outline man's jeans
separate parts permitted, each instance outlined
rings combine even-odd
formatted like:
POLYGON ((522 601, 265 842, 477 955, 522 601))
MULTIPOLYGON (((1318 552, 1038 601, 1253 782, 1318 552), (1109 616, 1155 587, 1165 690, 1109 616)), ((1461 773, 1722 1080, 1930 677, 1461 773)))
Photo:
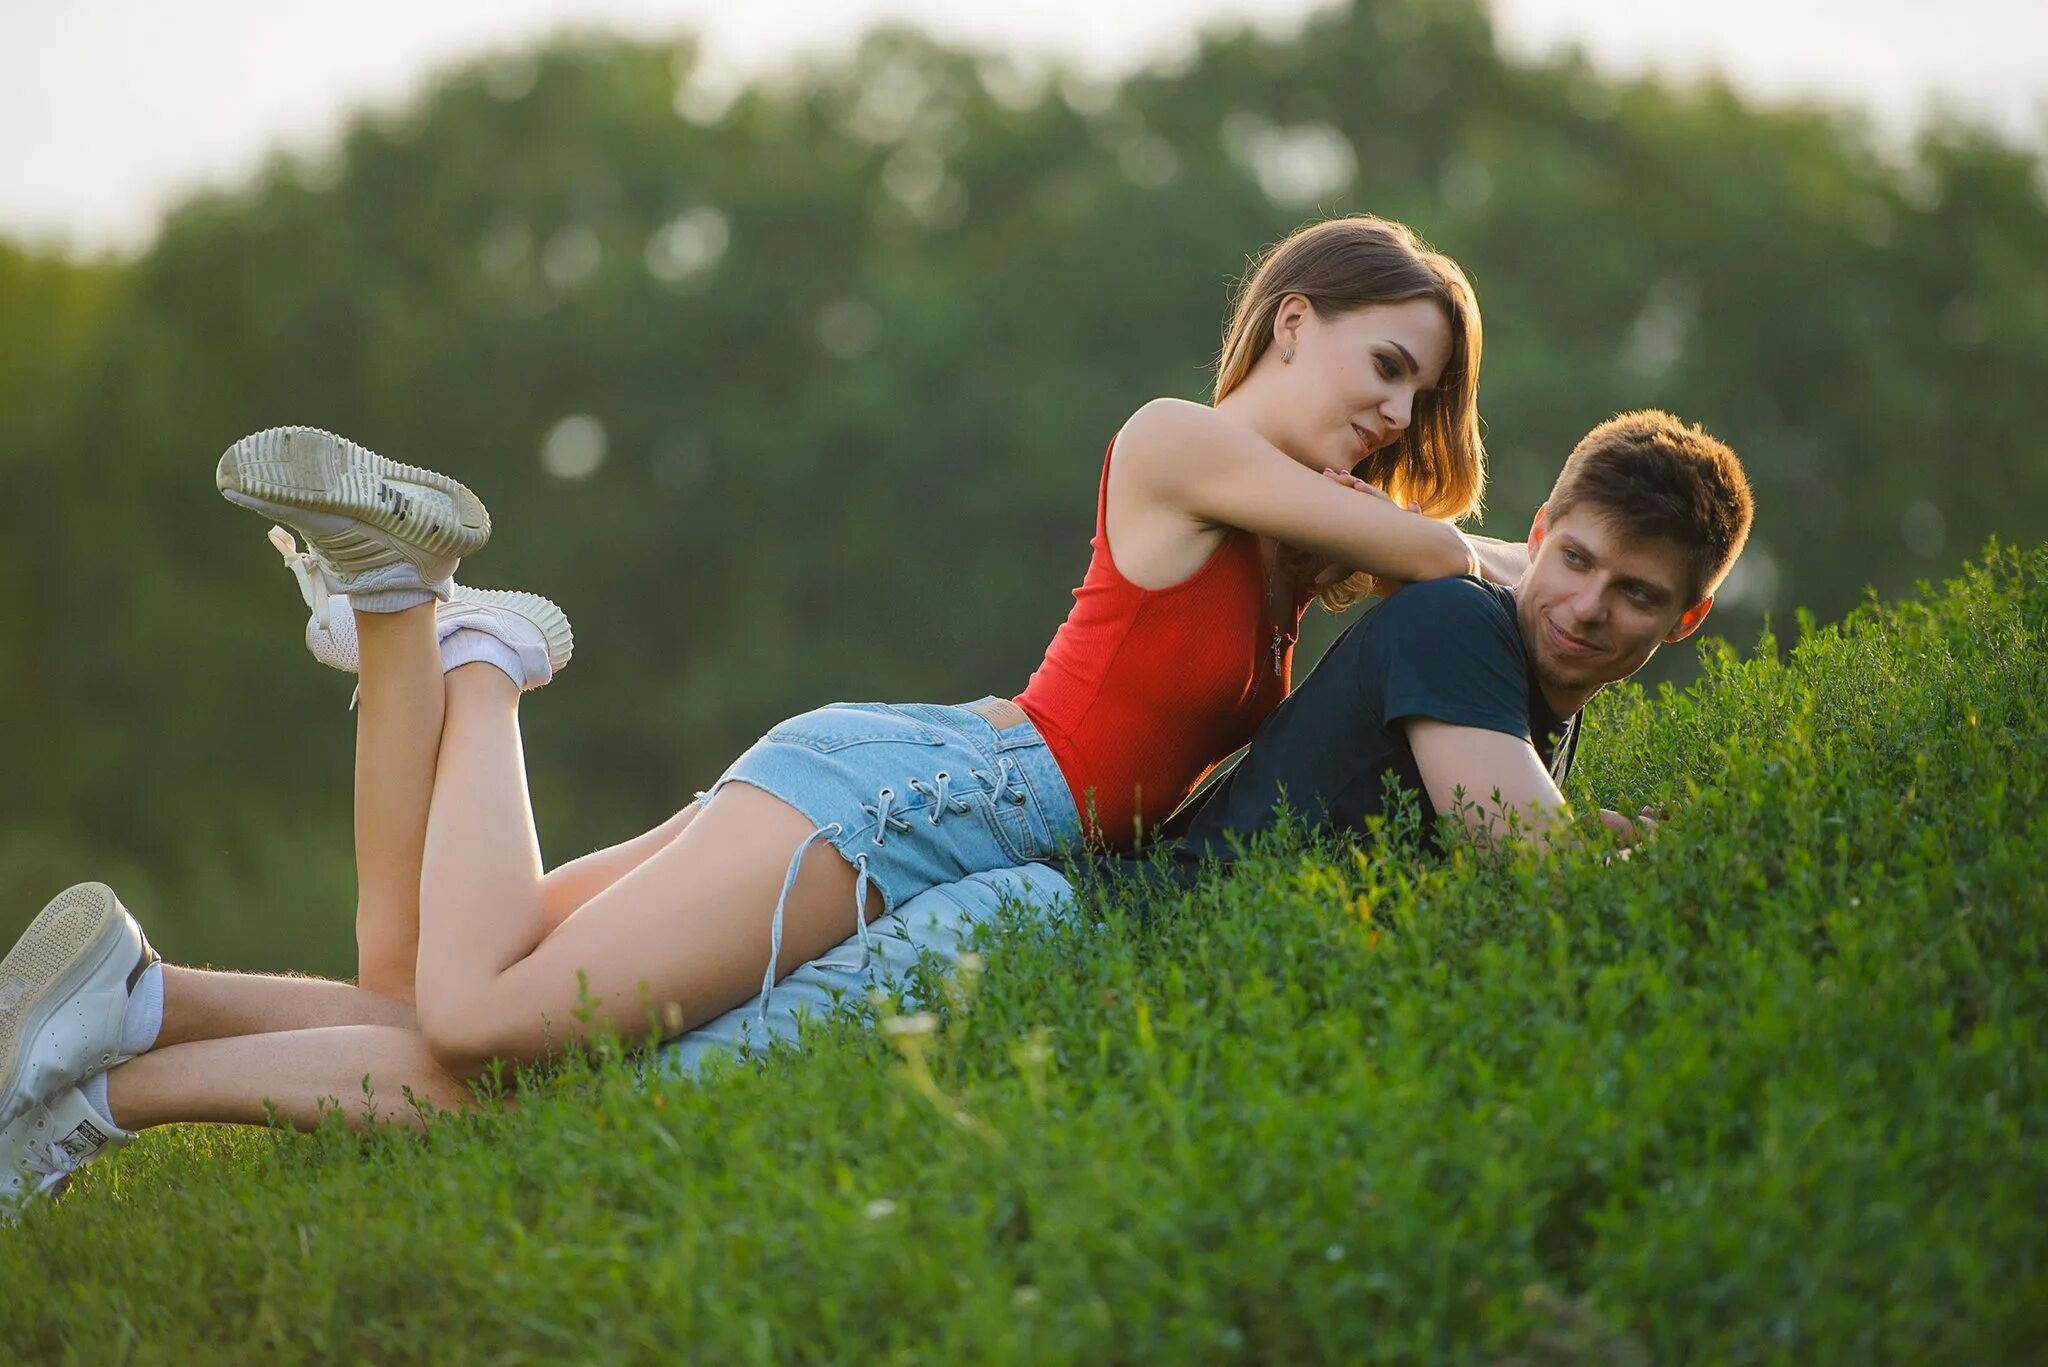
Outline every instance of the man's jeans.
POLYGON ((670 1075, 694 1075, 714 1053, 729 1050, 745 1055, 764 1053, 774 1039, 795 1042, 799 1018, 823 1019, 845 1006, 859 1006, 873 988, 907 989, 920 955, 929 951, 948 967, 966 947, 973 926, 993 921, 1000 906, 1008 900, 1050 921, 1065 917, 1071 905, 1071 886, 1060 872, 1040 863, 973 874, 914 896, 896 910, 869 923, 865 934, 849 938, 839 948, 787 974, 762 1000, 752 1000, 660 1047, 649 1070, 670 1075))

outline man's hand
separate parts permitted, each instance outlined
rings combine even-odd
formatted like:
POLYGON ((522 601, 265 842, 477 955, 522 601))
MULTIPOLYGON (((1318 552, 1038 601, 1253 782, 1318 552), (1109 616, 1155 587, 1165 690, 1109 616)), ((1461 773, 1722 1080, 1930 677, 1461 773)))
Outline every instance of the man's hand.
POLYGON ((1633 846, 1650 837, 1668 817, 1668 812, 1658 808, 1645 807, 1632 819, 1610 809, 1600 809, 1599 817, 1604 826, 1627 846, 1633 846))

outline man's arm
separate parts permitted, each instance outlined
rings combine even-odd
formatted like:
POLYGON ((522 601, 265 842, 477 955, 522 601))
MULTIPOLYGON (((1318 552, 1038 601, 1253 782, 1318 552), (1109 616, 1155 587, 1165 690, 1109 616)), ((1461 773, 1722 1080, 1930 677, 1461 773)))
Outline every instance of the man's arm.
POLYGON ((1503 732, 1416 716, 1406 721, 1406 736, 1432 804, 1439 813, 1454 812, 1471 831, 1498 841, 1507 837, 1506 813, 1517 814, 1516 834, 1546 848, 1570 824, 1570 812, 1562 795, 1529 740, 1503 732))
POLYGON ((1494 583, 1511 586, 1517 583, 1527 571, 1530 561, 1529 551, 1526 542, 1508 542, 1489 537, 1468 534, 1467 538, 1479 560, 1483 577, 1494 583))
MULTIPOLYGON (((1518 813, 1516 834, 1547 850, 1571 824, 1572 812, 1530 742, 1498 731, 1416 717, 1406 722, 1406 736, 1433 806, 1439 813, 1454 812, 1469 829, 1496 841, 1505 838, 1506 812, 1518 813)), ((1625 845, 1634 845, 1657 828, 1659 817, 1647 808, 1634 819, 1604 808, 1597 813, 1602 824, 1625 845)))

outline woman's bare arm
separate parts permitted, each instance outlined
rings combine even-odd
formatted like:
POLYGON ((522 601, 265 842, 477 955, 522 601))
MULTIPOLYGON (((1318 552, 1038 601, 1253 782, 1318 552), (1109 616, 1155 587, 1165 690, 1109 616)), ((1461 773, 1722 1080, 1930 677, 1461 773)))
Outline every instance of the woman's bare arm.
POLYGON ((1479 572, 1478 558, 1462 533, 1447 524, 1400 508, 1389 501, 1333 488, 1331 482, 1295 461, 1238 422, 1202 405, 1163 398, 1148 404, 1131 417, 1118 437, 1117 458, 1142 497, 1208 524, 1248 530, 1361 571, 1399 580, 1422 580, 1479 572))

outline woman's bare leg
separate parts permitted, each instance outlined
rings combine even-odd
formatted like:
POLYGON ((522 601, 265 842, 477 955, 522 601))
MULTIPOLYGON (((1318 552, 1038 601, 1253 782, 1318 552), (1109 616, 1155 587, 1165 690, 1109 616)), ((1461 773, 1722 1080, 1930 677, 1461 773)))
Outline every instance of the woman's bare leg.
POLYGON ((366 990, 411 1004, 418 953, 420 870, 445 704, 433 601, 398 613, 355 613, 361 658, 354 801, 359 982, 366 990))
MULTIPOLYGON (((361 669, 355 780, 355 831, 358 886, 357 929, 360 985, 371 991, 411 1004, 418 953, 420 871, 446 697, 437 636, 431 629, 435 605, 430 603, 399 613, 357 613, 355 618, 362 657, 375 662, 361 669)), ((542 934, 672 840, 696 811, 694 803, 660 826, 633 840, 584 856, 544 878, 542 934)))
POLYGON ((657 827, 627 841, 581 857, 546 874, 541 884, 540 938, 545 938, 576 910, 668 846, 686 828, 702 808, 694 802, 657 827))
MULTIPOLYGON (((443 1064, 467 1072, 493 1057, 521 1060, 538 1058, 595 1025, 633 1039, 675 1032, 727 1010, 757 990, 767 965, 771 916, 793 855, 813 833, 812 822, 778 799, 743 784, 729 785, 638 867, 589 900, 544 938, 540 862, 525 779, 517 719, 518 690, 500 671, 477 664, 452 671, 423 870, 419 1005, 422 1029, 443 1064)), ((780 969, 788 971, 842 943, 853 920, 855 871, 834 849, 811 848, 787 903, 780 969)))
POLYGON ((321 1123, 323 1102, 337 1102, 350 1124, 359 1127, 367 1120, 422 1124, 405 1093, 447 1111, 476 1104, 468 1086, 441 1070, 417 1030, 387 1025, 340 1025, 161 1046, 111 1070, 107 1075, 110 1118, 130 1131, 171 1123, 201 1122, 264 1125, 274 1116, 294 1128, 310 1131, 321 1123))

